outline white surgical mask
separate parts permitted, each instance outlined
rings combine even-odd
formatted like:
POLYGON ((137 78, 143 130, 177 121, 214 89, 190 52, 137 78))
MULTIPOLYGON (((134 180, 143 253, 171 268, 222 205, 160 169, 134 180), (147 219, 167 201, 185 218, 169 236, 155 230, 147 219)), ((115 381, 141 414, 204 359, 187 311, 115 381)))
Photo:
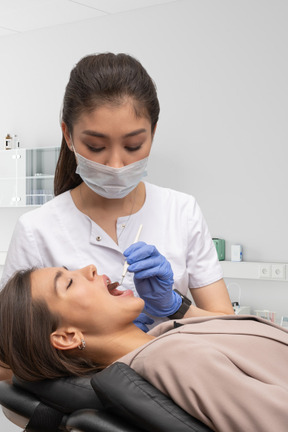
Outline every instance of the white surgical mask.
POLYGON ((148 157, 120 168, 115 168, 92 161, 82 156, 74 150, 76 157, 77 165, 76 172, 88 186, 91 189, 96 193, 108 199, 119 199, 128 195, 139 183, 143 177, 147 175, 147 171, 146 169, 148 161, 148 157))

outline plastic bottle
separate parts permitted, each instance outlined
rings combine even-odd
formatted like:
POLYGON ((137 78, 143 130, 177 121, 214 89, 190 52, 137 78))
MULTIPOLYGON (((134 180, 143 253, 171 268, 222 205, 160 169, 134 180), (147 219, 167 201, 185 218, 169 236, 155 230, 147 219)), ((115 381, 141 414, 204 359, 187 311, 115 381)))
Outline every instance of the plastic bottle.
POLYGON ((12 136, 11 138, 10 134, 7 134, 6 138, 5 139, 5 148, 6 150, 10 150, 12 147, 12 136))
POLYGON ((20 143, 18 135, 14 135, 13 140, 13 148, 18 149, 16 148, 20 148, 20 143))

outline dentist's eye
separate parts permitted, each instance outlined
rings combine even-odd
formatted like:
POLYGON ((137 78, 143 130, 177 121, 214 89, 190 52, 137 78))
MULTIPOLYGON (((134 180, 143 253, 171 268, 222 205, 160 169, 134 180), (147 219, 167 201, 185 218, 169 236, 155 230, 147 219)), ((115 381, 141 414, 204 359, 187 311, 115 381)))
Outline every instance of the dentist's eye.
POLYGON ((67 286, 67 289, 72 285, 73 281, 71 278, 67 286))
POLYGON ((89 147, 89 150, 92 152, 99 153, 104 150, 103 146, 102 148, 89 147))
POLYGON ((105 148, 105 146, 99 145, 98 146, 96 145, 86 144, 86 146, 89 151, 98 153, 104 150, 105 148))
POLYGON ((127 146, 125 147, 128 152, 132 152, 140 150, 142 148, 142 144, 140 144, 136 146, 127 146))

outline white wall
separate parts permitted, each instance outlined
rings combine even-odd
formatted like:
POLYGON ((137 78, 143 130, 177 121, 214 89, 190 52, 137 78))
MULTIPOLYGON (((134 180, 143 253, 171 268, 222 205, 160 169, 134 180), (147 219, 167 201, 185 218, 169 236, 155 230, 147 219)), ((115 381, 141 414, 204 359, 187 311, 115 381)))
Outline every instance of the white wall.
MULTIPOLYGON (((191 193, 197 198, 208 222, 212 236, 226 238, 228 260, 230 245, 239 242, 244 246, 244 260, 275 262, 288 262, 287 229, 288 212, 287 179, 288 58, 287 53, 288 31, 288 2, 284 0, 181 0, 170 4, 7 37, 0 38, 0 95, 0 137, 4 139, 7 132, 19 134, 23 147, 52 146, 60 144, 59 112, 62 98, 71 68, 83 55, 102 51, 125 52, 136 56, 145 66, 157 84, 161 106, 161 114, 149 169, 149 181, 191 193)), ((274 309, 281 313, 288 313, 288 288, 286 283, 238 281, 241 286, 243 303, 274 309)), ((7 249, 15 221, 21 211, 0 209, 0 251, 7 249)))
MULTIPOLYGON (((7 132, 18 133, 25 148, 60 144, 59 113, 63 94, 70 70, 80 57, 93 52, 110 51, 131 53, 141 60, 157 83, 162 110, 151 159, 149 180, 193 194, 199 202, 208 222, 212 234, 226 239, 228 260, 231 243, 243 243, 245 260, 286 262, 288 257, 286 226, 288 212, 287 189, 287 161, 288 61, 287 52, 288 30, 288 3, 284 0, 192 0, 181 0, 170 4, 1 38, 0 55, 2 66, 0 70, 0 137, 4 138, 7 132)), ((6 250, 12 224, 7 228, 6 214, 1 209, 0 250, 6 250)))
POLYGON ((239 242, 243 243, 245 260, 287 261, 288 250, 285 235, 287 215, 287 129, 288 63, 287 50, 288 30, 287 26, 288 4, 285 0, 216 0, 185 0, 165 5, 12 36, 2 37, 0 41, 1 68, 0 73, 0 137, 4 138, 7 132, 19 134, 23 146, 30 147, 60 144, 59 112, 64 89, 72 66, 83 55, 93 52, 107 51, 132 53, 141 60, 157 83, 162 110, 150 165, 150 180, 165 185, 194 194, 200 203, 213 235, 225 238, 228 244, 239 242))
MULTIPOLYGON (((226 239, 228 260, 231 243, 240 242, 244 248, 244 260, 286 262, 288 257, 286 222, 288 214, 287 189, 287 131, 288 61, 287 52, 288 30, 287 26, 288 4, 285 0, 191 0, 182 0, 169 4, 80 22, 1 38, 0 45, 0 56, 3 66, 0 71, 0 137, 4 138, 7 132, 18 134, 24 147, 55 145, 60 144, 59 114, 64 89, 72 66, 84 55, 94 52, 109 51, 130 53, 141 60, 157 84, 161 106, 161 115, 151 159, 149 180, 193 194, 199 202, 208 222, 212 234, 226 239)), ((0 250, 7 247, 7 233, 3 245, 0 238, 0 250)), ((7 231, 5 220, 2 226, 7 231)))

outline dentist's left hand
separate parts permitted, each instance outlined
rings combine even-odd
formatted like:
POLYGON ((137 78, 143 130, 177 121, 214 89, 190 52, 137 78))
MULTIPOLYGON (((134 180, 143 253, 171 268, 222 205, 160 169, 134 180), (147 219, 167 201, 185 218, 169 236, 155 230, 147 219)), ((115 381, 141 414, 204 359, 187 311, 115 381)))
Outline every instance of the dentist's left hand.
POLYGON ((123 252, 129 265, 128 272, 134 272, 134 280, 135 286, 139 295, 145 302, 145 306, 144 311, 152 315, 160 317, 168 316, 174 314, 180 307, 182 303, 182 299, 173 289, 173 272, 170 264, 166 258, 158 252, 155 246, 147 244, 143 242, 138 242, 133 244, 123 252))

